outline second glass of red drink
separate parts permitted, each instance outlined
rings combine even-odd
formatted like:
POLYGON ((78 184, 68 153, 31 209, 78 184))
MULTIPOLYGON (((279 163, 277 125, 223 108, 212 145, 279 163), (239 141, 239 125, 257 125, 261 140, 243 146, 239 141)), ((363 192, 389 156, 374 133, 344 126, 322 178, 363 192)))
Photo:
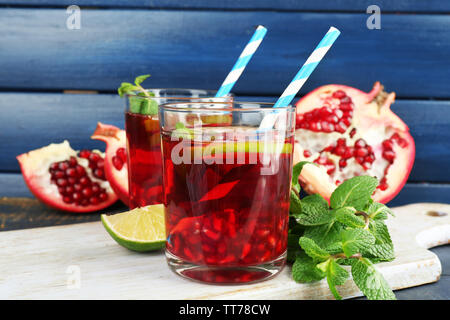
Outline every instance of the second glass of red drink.
POLYGON ((129 188, 129 204, 130 208, 140 207, 163 202, 161 146, 158 112, 158 106, 164 103, 196 100, 203 101, 204 98, 208 101, 227 101, 232 99, 231 95, 221 98, 212 98, 217 92, 210 90, 188 89, 147 89, 145 95, 134 95, 126 94, 127 107, 125 113, 125 125, 127 140, 127 157, 129 188))

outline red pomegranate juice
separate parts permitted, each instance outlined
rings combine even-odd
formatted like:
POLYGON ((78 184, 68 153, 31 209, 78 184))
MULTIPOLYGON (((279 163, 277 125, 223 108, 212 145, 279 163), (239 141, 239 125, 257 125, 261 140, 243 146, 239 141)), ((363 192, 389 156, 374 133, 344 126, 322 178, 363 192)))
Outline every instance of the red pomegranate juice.
POLYGON ((156 116, 152 116, 126 112, 125 116, 126 120, 127 150, 128 160, 127 158, 128 169, 130 208, 141 207, 162 202, 163 198, 162 191, 162 164, 160 135, 159 122, 156 116))
MULTIPOLYGON (((290 137, 282 145, 283 151, 270 153, 271 165, 277 164, 278 170, 273 174, 263 174, 262 152, 258 148, 251 152, 249 146, 252 142, 238 143, 232 154, 224 151, 219 157, 215 154, 216 162, 212 163, 203 155, 201 161, 176 164, 171 159, 174 150, 180 142, 171 140, 170 135, 162 134, 162 141, 164 168, 164 184, 166 216, 167 251, 176 258, 195 265, 206 266, 203 271, 186 271, 184 275, 203 281, 217 283, 232 283, 248 282, 267 277, 267 274, 256 274, 234 268, 233 272, 216 272, 210 271, 222 267, 241 267, 256 266, 276 260, 285 255, 287 246, 289 194, 292 164, 291 148, 294 142, 290 137)), ((183 151, 189 150, 193 154, 200 149, 204 151, 208 144, 187 141, 188 146, 183 151)))

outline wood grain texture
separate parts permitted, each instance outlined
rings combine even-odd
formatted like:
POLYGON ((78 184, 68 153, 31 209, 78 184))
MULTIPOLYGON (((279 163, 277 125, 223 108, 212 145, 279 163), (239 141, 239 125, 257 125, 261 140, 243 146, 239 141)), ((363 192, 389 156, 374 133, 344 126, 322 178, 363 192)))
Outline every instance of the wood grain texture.
POLYGON ((56 9, 1 8, 0 13, 0 27, 3 33, 0 57, 2 68, 0 75, 0 89, 56 90, 75 89, 114 91, 122 81, 146 73, 151 73, 153 87, 205 87, 218 88, 257 24, 264 24, 270 31, 233 91, 239 94, 262 95, 279 95, 331 24, 343 31, 341 36, 305 86, 304 93, 324 83, 344 83, 361 88, 369 88, 375 80, 380 80, 389 88, 395 89, 399 97, 428 97, 450 98, 450 69, 446 67, 450 50, 450 16, 442 14, 424 15, 407 15, 383 14, 382 30, 367 30, 366 25, 367 14, 263 11, 141 10, 86 10, 82 12, 81 30, 67 30, 66 25, 67 15, 64 8, 56 9))
MULTIPOLYGON (((165 263, 163 254, 159 252, 140 254, 129 251, 117 245, 109 236, 99 222, 17 231, 0 232, 0 255, 8 262, 0 264, 0 298, 7 299, 108 299, 304 299, 330 299, 331 297, 325 281, 309 284, 297 284, 292 280, 289 267, 274 279, 252 285, 232 286, 216 286, 194 283, 183 279, 170 272, 165 263), (67 289, 66 284, 67 278, 66 269, 72 265, 79 266, 81 273, 81 287, 77 289, 67 289)), ((394 289, 404 288, 437 281, 441 273, 441 265, 437 256, 425 248, 450 243, 450 205, 436 204, 415 204, 395 208, 396 218, 389 219, 388 223, 396 249, 396 260, 389 263, 378 264, 377 267, 394 289), (438 217, 425 214, 430 210, 444 212, 448 215, 438 217)), ((339 288, 342 295, 347 298, 361 295, 351 280, 339 288)))
MULTIPOLYGON (((90 140, 90 136, 95 129, 97 121, 124 127, 124 102, 117 95, 107 94, 44 94, 0 93, 0 113, 9 115, 0 119, 0 171, 19 172, 19 167, 15 156, 20 154, 47 145, 52 142, 60 142, 67 138, 74 149, 90 148, 97 148, 104 151, 104 143, 90 140)), ((450 101, 398 100, 391 109, 398 113, 409 126, 416 143, 416 161, 410 177, 410 181, 421 182, 450 182, 449 160, 450 156, 450 101)), ((277 97, 237 96, 238 100, 262 101, 274 101, 277 97)))
MULTIPOLYGON (((204 9, 225 9, 240 10, 244 9, 261 10, 290 10, 313 11, 338 11, 365 12, 368 6, 375 3, 371 0, 336 0, 332 1, 326 0, 307 1, 289 0, 250 0, 228 1, 194 0, 135 0, 131 1, 125 0, 77 0, 77 5, 85 7, 120 8, 125 7, 140 8, 144 9, 149 8, 162 8, 185 9, 189 8, 204 9)), ((450 11, 450 6, 448 2, 440 0, 429 0, 425 1, 415 0, 399 0, 395 1, 385 0, 377 0, 376 4, 381 7, 383 12, 446 12, 450 11)), ((72 0, 0 0, 0 5, 13 5, 18 6, 22 5, 47 6, 66 6, 74 4, 72 0)))

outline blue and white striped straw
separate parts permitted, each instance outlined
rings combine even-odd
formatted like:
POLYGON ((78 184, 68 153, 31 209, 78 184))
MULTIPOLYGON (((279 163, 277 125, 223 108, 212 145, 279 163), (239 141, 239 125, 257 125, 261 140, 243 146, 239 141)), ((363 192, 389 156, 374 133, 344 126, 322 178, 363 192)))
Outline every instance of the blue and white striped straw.
POLYGON ((320 62, 325 55, 331 47, 340 34, 339 30, 333 27, 331 27, 312 53, 288 86, 277 101, 274 106, 274 108, 285 107, 289 105, 304 84, 320 62))
MULTIPOLYGON (((339 30, 333 27, 331 27, 304 64, 288 86, 274 105, 273 108, 281 108, 289 105, 322 59, 340 34, 339 30)), ((261 122, 257 132, 263 132, 271 129, 274 125, 278 115, 278 112, 274 111, 265 116, 261 122)))
POLYGON ((216 97, 222 97, 230 93, 231 90, 241 75, 245 68, 248 63, 258 48, 267 32, 267 30, 263 25, 259 25, 256 29, 252 37, 244 49, 230 72, 223 82, 216 95, 216 97))

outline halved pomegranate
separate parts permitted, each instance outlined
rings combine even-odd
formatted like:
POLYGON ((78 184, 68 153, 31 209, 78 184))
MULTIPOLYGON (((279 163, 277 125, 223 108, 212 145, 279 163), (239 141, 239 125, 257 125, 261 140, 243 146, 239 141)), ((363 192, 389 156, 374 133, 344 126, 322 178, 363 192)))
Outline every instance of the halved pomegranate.
POLYGON ((22 154, 17 157, 25 181, 32 193, 40 200, 46 204, 56 209, 73 212, 90 212, 100 210, 109 206, 118 199, 105 177, 104 170, 104 163, 103 154, 98 151, 83 150, 78 153, 70 147, 68 141, 58 144, 54 144, 22 154))
POLYGON ((357 175, 368 175, 378 177, 379 185, 373 197, 375 201, 386 203, 392 199, 401 189, 406 182, 414 162, 415 154, 415 144, 407 126, 401 119, 390 110, 390 105, 395 101, 395 93, 386 93, 380 83, 376 82, 370 92, 366 93, 354 88, 342 85, 327 85, 320 87, 303 97, 297 104, 297 112, 294 157, 294 163, 305 160, 314 162, 319 166, 309 165, 305 166, 300 177, 300 181, 308 193, 320 193, 324 198, 329 199, 335 188, 345 180, 357 175))
POLYGON ((127 155, 126 152, 126 132, 112 125, 109 125, 98 122, 96 129, 91 137, 93 139, 100 140, 106 143, 106 152, 104 169, 107 180, 109 181, 112 188, 122 202, 128 206, 129 202, 128 183, 127 155))

